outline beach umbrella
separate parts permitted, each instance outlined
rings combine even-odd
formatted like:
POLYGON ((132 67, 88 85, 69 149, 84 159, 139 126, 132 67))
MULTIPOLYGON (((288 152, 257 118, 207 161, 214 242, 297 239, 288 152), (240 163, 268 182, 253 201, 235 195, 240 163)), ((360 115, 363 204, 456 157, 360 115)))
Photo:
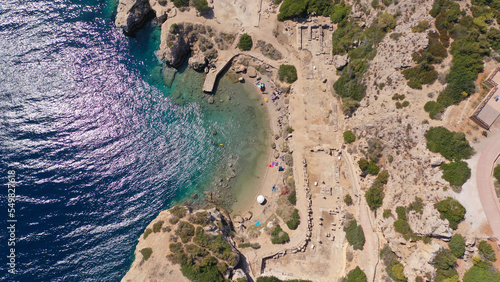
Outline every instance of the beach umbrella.
POLYGON ((261 195, 260 194, 257 198, 257 202, 260 204, 263 204, 265 201, 265 197, 261 195))

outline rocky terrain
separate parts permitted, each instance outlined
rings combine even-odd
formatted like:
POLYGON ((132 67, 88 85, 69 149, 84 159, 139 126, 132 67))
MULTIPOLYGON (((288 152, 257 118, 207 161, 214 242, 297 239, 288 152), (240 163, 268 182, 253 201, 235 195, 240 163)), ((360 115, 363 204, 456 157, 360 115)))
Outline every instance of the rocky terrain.
POLYGON ((198 268, 202 267, 213 266, 215 273, 220 277, 241 277, 241 271, 234 270, 240 259, 239 253, 234 247, 230 234, 232 230, 232 223, 227 214, 215 208, 203 209, 192 211, 187 207, 181 206, 176 206, 171 209, 163 211, 147 226, 144 233, 140 238, 134 253, 135 259, 129 271, 121 281, 165 281, 166 277, 171 281, 189 281, 183 274, 190 274, 200 272, 205 273, 198 268), (179 264, 184 268, 181 273, 179 264))

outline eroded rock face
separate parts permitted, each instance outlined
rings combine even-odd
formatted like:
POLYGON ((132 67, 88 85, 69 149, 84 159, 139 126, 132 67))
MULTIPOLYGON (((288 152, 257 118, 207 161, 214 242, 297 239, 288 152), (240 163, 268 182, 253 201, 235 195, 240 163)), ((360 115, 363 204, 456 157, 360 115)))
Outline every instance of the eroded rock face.
POLYGON ((349 61, 348 54, 344 54, 346 55, 337 55, 333 57, 333 65, 334 65, 336 69, 341 70, 347 65, 349 61))
POLYGON ((155 14, 147 0, 120 0, 117 9, 117 14, 115 24, 118 28, 122 29, 124 33, 128 36, 133 36, 135 32, 145 24, 145 23, 153 18, 155 14))
POLYGON ((408 214, 408 222, 412 230, 418 235, 425 236, 429 236, 442 239, 446 241, 450 240, 452 235, 452 231, 449 226, 449 222, 440 218, 440 214, 433 206, 428 204, 424 206, 422 214, 417 213, 413 211, 408 214))
POLYGON ((197 52, 191 56, 188 61, 188 65, 197 71, 202 72, 206 66, 208 62, 208 61, 205 56, 202 52, 197 52))

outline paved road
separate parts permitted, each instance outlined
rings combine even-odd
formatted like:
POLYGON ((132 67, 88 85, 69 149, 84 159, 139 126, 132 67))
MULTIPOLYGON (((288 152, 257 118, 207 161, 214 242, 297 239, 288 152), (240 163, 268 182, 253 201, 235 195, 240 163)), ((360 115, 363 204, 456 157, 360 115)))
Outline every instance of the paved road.
POLYGON ((493 236, 500 240, 500 206, 497 198, 495 192, 492 179, 493 168, 496 160, 500 154, 500 140, 496 138, 490 141, 480 155, 478 162, 476 179, 477 183, 477 187, 482 205, 487 218, 493 232, 493 236))

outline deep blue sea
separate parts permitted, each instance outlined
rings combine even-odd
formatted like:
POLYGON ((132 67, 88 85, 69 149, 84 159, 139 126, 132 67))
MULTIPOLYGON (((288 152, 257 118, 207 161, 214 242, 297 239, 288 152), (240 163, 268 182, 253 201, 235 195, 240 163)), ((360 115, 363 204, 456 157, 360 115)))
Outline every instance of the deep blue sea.
POLYGON ((138 238, 146 226, 162 210, 195 192, 203 199, 203 191, 210 188, 231 163, 232 167, 251 174, 258 158, 262 156, 266 142, 266 132, 264 112, 258 96, 249 92, 249 85, 242 87, 224 78, 219 84, 214 105, 206 103, 207 95, 200 93, 204 75, 182 68, 170 90, 158 77, 159 63, 153 52, 158 49, 160 33, 158 28, 148 25, 133 38, 126 37, 114 27, 115 0, 69 0, 23 1, 1 0, 0 8, 0 281, 119 281, 130 267, 138 238), (15 274, 9 274, 8 257, 10 253, 8 220, 15 220, 15 274), (15 183, 15 212, 9 218, 8 193, 9 170, 15 183))

